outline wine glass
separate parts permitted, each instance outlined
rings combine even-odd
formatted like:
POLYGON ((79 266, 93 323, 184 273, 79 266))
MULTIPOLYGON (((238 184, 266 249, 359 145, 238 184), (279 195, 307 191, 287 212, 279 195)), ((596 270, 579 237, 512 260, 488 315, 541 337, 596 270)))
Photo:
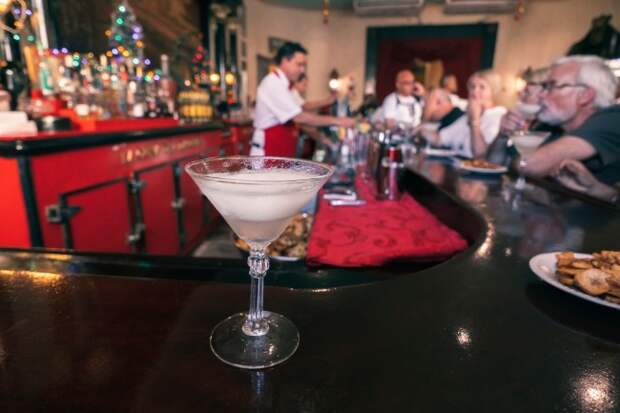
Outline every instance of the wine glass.
POLYGON ((269 268, 269 260, 266 254, 266 246, 279 237, 292 218, 314 197, 333 172, 333 167, 310 161, 285 158, 232 156, 208 158, 188 163, 186 170, 201 190, 238 236, 251 246, 248 262, 251 279, 250 308, 248 313, 237 313, 220 322, 213 330, 210 339, 211 349, 218 358, 227 364, 246 369, 255 369, 271 367, 287 360, 297 349, 299 342, 299 332, 293 323, 282 315, 263 310, 264 278, 269 268))

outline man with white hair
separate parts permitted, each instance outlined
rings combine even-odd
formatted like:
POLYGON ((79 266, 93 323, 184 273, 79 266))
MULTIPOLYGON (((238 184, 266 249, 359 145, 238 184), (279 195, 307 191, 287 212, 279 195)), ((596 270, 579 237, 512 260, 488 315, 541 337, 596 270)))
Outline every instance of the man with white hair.
POLYGON ((532 154, 525 158, 521 168, 524 173, 531 176, 548 176, 566 160, 581 161, 602 182, 612 184, 620 180, 620 105, 615 105, 615 95, 618 83, 612 72, 602 59, 594 56, 570 56, 558 59, 551 67, 548 80, 543 83, 544 90, 541 97, 541 110, 538 115, 539 120, 548 124, 562 127, 564 134, 542 146, 532 154))

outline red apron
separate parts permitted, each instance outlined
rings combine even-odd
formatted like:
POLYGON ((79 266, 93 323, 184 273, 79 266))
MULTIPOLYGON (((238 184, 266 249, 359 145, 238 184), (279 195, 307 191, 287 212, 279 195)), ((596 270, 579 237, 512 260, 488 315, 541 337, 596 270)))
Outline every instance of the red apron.
POLYGON ((296 157, 297 138, 298 139, 297 129, 292 121, 290 121, 285 124, 275 125, 264 130, 265 137, 264 142, 264 156, 290 157, 296 157))

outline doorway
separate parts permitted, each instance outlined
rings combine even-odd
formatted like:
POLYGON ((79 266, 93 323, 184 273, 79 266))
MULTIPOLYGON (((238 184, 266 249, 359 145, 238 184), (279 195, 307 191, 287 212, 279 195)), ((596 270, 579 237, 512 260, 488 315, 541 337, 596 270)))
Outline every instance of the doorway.
POLYGON ((481 23, 462 25, 437 25, 373 27, 367 29, 366 65, 366 85, 374 85, 374 92, 379 102, 394 89, 394 80, 397 72, 404 69, 412 69, 420 80, 435 83, 440 74, 454 74, 458 80, 460 96, 466 97, 466 81, 471 74, 478 70, 492 68, 494 56, 498 23, 481 23))

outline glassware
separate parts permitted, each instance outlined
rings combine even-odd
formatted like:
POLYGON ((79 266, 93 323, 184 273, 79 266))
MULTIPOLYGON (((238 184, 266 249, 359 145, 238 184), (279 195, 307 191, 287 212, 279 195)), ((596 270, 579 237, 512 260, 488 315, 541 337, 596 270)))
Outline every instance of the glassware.
POLYGON ((176 83, 171 76, 170 71, 169 57, 163 53, 161 56, 161 69, 162 73, 160 77, 158 95, 163 103, 166 114, 172 116, 176 110, 176 101, 175 103, 177 87, 176 83))
POLYGON ((515 110, 521 114, 525 120, 526 124, 523 129, 527 131, 527 124, 535 120, 538 113, 541 109, 541 106, 539 104, 527 103, 520 101, 518 101, 515 106, 515 110))
POLYGON ((522 171, 527 165, 527 156, 535 152, 536 150, 550 134, 547 132, 519 131, 511 135, 511 140, 515 148, 519 152, 520 156, 518 171, 518 178, 515 184, 515 189, 520 190, 524 190, 526 182, 522 171))
POLYGON ((361 131, 357 131, 353 141, 353 145, 354 163, 355 164, 357 173, 361 175, 365 175, 366 169, 368 152, 369 138, 370 140, 369 134, 361 131))
POLYGON ((220 322, 213 330, 210 339, 211 349, 218 358, 226 363, 240 368, 253 369, 266 368, 284 362, 296 351, 299 343, 299 333, 294 324, 282 315, 263 310, 264 279, 269 267, 269 260, 265 248, 281 234, 293 216, 314 198, 321 187, 333 173, 333 167, 315 162, 288 158, 236 156, 209 158, 192 162, 186 166, 186 170, 201 190, 238 236, 249 244, 251 248, 248 260, 251 279, 250 310, 246 313, 235 314, 220 322))

